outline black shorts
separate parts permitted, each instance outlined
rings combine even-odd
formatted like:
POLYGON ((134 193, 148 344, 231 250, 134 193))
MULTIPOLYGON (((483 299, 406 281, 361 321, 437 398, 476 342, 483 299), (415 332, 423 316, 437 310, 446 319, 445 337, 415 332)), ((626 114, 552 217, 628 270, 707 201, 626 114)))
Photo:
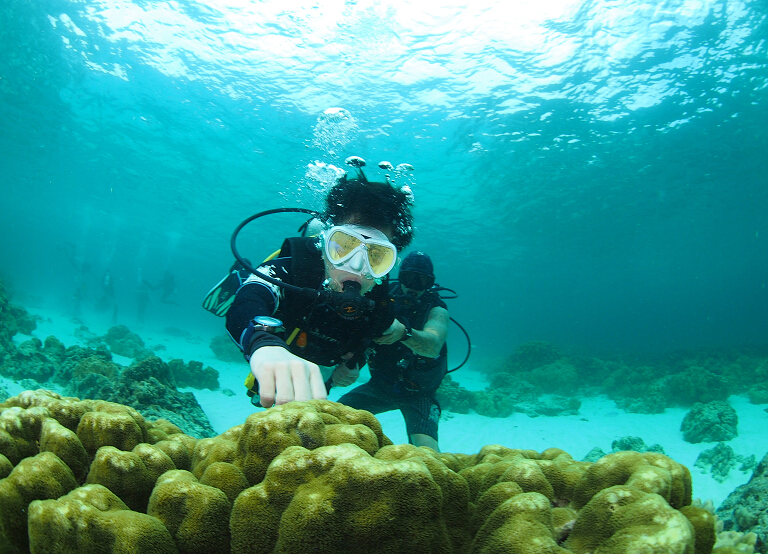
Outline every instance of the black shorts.
POLYGON ((337 401, 352 408, 366 410, 374 414, 400 409, 405 420, 407 433, 409 437, 414 434, 422 434, 430 436, 436 441, 438 440, 438 423, 441 410, 433 395, 426 393, 414 393, 398 394, 390 387, 369 383, 358 386, 337 401))

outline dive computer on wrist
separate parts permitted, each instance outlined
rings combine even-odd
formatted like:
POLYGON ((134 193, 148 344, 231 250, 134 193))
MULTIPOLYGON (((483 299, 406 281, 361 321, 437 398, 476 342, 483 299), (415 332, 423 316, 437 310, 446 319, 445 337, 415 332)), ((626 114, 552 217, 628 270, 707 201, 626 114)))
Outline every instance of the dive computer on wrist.
POLYGON ((257 331, 262 331, 272 333, 280 332, 284 330, 282 321, 276 318, 268 316, 257 316, 252 319, 253 325, 253 329, 257 331))
POLYGON ((398 320, 404 325, 405 329, 404 333, 400 340, 401 342, 409 339, 413 337, 413 331, 411 326, 407 319, 403 318, 398 318, 398 320))

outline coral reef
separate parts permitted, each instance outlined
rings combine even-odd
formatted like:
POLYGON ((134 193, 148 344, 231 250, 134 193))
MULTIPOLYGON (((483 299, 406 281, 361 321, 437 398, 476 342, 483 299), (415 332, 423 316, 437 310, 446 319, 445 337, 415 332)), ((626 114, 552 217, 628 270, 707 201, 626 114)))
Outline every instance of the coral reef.
POLYGON ((550 343, 543 341, 531 341, 517 346, 509 358, 509 362, 513 371, 530 371, 556 362, 561 359, 563 355, 558 348, 550 343))
POLYGON ((705 404, 716 401, 726 401, 731 392, 730 383, 725 375, 716 374, 702 367, 690 366, 682 372, 672 375, 667 381, 667 395, 683 405, 690 405, 696 403, 705 404))
POLYGON ((455 383, 449 375, 444 378, 436 394, 442 408, 459 413, 468 413, 471 408, 479 414, 490 417, 507 417, 515 412, 525 413, 528 417, 567 415, 576 415, 582 403, 577 398, 552 395, 541 397, 535 386, 513 375, 504 373, 493 375, 491 385, 484 391, 470 391, 455 383))
POLYGON ((566 361, 560 360, 549 364, 537 367, 524 374, 524 378, 544 393, 563 395, 573 395, 579 390, 579 377, 576 368, 566 361))
POLYGON ((0 552, 115 552, 246 553, 393 553, 486 554, 502 552, 559 554, 597 552, 609 554, 640 551, 709 554, 717 522, 708 511, 692 506, 689 470, 660 453, 623 451, 607 455, 595 463, 577 461, 558 448, 539 452, 488 445, 475 455, 440 453, 410 445, 392 445, 374 415, 328 401, 296 402, 252 414, 245 422, 218 436, 198 440, 184 434, 168 420, 150 421, 131 407, 98 400, 80 400, 41 390, 27 391, 0 404, 0 552))
POLYGON ((692 523, 696 533, 696 554, 710 551, 714 554, 753 554, 757 540, 756 533, 732 531, 724 531, 724 523, 715 512, 714 503, 710 500, 703 502, 698 498, 690 505, 681 510, 692 523), (710 527, 712 519, 714 522, 714 535, 710 527))
POLYGON ((533 402, 521 402, 514 407, 516 411, 524 413, 530 417, 547 416, 572 415, 577 415, 581 406, 581 402, 578 398, 556 395, 551 395, 537 400, 533 402))
POLYGON ((243 354, 228 335, 218 335, 211 340, 209 345, 215 356, 218 360, 226 362, 242 362, 243 358, 243 354))
POLYGON ((754 384, 747 392, 751 404, 768 404, 768 381, 754 384))
POLYGON ((617 485, 598 491, 582 509, 565 544, 570 551, 579 554, 586 554, 594 552, 606 552, 625 553, 646 551, 673 554, 694 554, 695 535, 693 526, 683 513, 674 509, 658 494, 649 493, 635 487, 617 485), (649 536, 653 536, 653 546, 649 547, 649 536))
POLYGON ((159 554, 176 554, 178 550, 169 531, 159 519, 146 514, 130 510, 120 498, 102 485, 86 485, 75 489, 68 494, 55 499, 37 500, 29 504, 28 527, 30 552, 55 552, 61 554, 94 554, 106 552, 137 552, 159 554))
MULTIPOLYGON (((49 381, 58 385, 66 394, 127 404, 152 419, 164 418, 172 421, 188 433, 200 437, 209 437, 215 435, 205 414, 193 394, 178 392, 174 375, 167 364, 147 351, 130 366, 123 367, 113 362, 110 350, 98 339, 93 343, 96 348, 76 346, 66 348, 56 337, 50 336, 43 341, 33 337, 17 346, 10 340, 16 328, 6 304, 4 309, 0 293, 0 375, 14 379, 27 388, 37 388, 49 381)), ((202 368, 201 362, 190 362, 184 366, 185 376, 192 369, 192 378, 200 379, 204 376, 206 384, 218 387, 218 373, 211 368, 202 368)), ((121 340, 135 340, 132 333, 125 328, 112 328, 111 334, 121 340)))
POLYGON ((190 361, 186 364, 181 359, 176 359, 168 361, 168 366, 174 377, 177 386, 182 387, 189 387, 199 389, 205 389, 216 390, 219 388, 218 371, 208 366, 204 368, 202 362, 196 361, 190 361))
POLYGON ((42 452, 20 460, 7 477, 0 481, 0 552, 25 552, 29 549, 27 512, 30 504, 36 500, 57 499, 73 490, 78 486, 71 469, 55 454, 48 452, 42 452))
POLYGON ((723 522, 725 531, 752 533, 756 536, 756 547, 758 552, 764 553, 768 552, 768 454, 766 454, 754 470, 749 482, 735 489, 727 498, 717 510, 717 514, 723 522))
POLYGON ((691 523, 694 529, 695 541, 695 553, 711 552, 717 540, 717 518, 711 509, 709 510, 704 507, 696 500, 691 505, 683 507, 680 511, 691 523))
POLYGON ((436 396, 443 409, 452 411, 456 413, 467 414, 474 404, 475 393, 466 389, 453 380, 450 375, 446 375, 436 393, 436 396))
POLYGON ((156 481, 150 497, 147 514, 153 516, 163 523, 173 538, 180 553, 189 554, 225 554, 230 552, 230 538, 229 521, 232 508, 232 503, 225 493, 218 488, 200 483, 190 471, 174 469, 166 472, 156 481))
POLYGON ((731 447, 722 442, 720 442, 713 448, 702 451, 694 464, 694 466, 710 473, 715 480, 722 483, 728 477, 730 470, 739 465, 739 471, 746 472, 752 470, 756 465, 755 455, 751 455, 747 457, 737 455, 731 447))
POLYGON ((11 303, 9 296, 4 284, 0 280, 0 344, 3 340, 8 340, 17 333, 21 333, 29 336, 36 328, 38 318, 30 314, 24 309, 11 303))
POLYGON ((681 352, 635 359, 608 359, 566 354, 553 345, 539 340, 519 345, 509 356, 484 360, 479 369, 488 374, 490 383, 487 393, 498 390, 503 394, 493 397, 485 397, 483 392, 468 392, 461 394, 452 387, 445 387, 442 393, 449 406, 455 402, 457 412, 474 408, 475 398, 481 406, 494 406, 486 415, 509 414, 520 409, 529 399, 525 395, 533 395, 533 401, 541 394, 586 395, 604 394, 616 401, 617 406, 629 412, 650 414, 663 412, 668 407, 678 406, 689 407, 696 403, 723 401, 733 394, 747 394, 753 404, 768 403, 768 350, 757 348, 740 348, 736 350, 681 352))
POLYGON ((152 351, 146 348, 143 340, 138 334, 131 332, 125 325, 118 325, 110 328, 101 340, 106 343, 114 354, 125 357, 140 360, 155 355, 152 351))
POLYGON ((0 367, 0 374, 13 379, 31 378, 38 382, 45 382, 55 373, 56 369, 55 362, 47 354, 44 350, 42 342, 38 338, 33 338, 22 343, 8 353, 0 367))
POLYGON ((662 446, 658 444, 654 444, 649 446, 645 444, 644 440, 640 437, 626 436, 615 440, 612 443, 612 451, 614 452, 631 450, 632 451, 644 453, 645 452, 654 452, 664 454, 664 450, 662 446))
MULTIPOLYGON (((664 454, 664 450, 662 446, 658 444, 654 444, 650 446, 646 445, 642 437, 626 436, 612 441, 612 452, 627 451, 633 451, 642 453, 649 452, 654 452, 664 454)), ((582 461, 595 462, 607 454, 600 447, 594 447, 585 457, 582 461)))
POLYGON ((691 443, 728 441, 738 436, 737 430, 738 418, 736 411, 726 401, 713 401, 706 404, 696 403, 685 416, 681 424, 684 440, 691 443))
POLYGON ((92 356, 82 361, 73 371, 73 376, 67 391, 73 395, 122 403, 132 407, 150 419, 167 419, 183 429, 186 433, 199 437, 211 437, 215 434, 205 414, 193 394, 177 391, 175 385, 175 378, 168 365, 155 355, 123 368, 96 356, 92 356), (78 373, 84 376, 80 379, 73 377, 78 373))
POLYGON ((190 434, 200 437, 209 437, 215 434, 204 412, 192 394, 179 392, 175 386, 187 386, 218 388, 218 371, 199 362, 175 360, 169 366, 145 347, 143 340, 124 326, 113 326, 104 337, 95 337, 84 326, 77 330, 89 347, 74 346, 67 348, 53 335, 44 340, 32 338, 16 346, 11 339, 19 329, 34 329, 28 325, 21 325, 18 321, 35 321, 32 317, 16 308, 12 310, 0 287, 0 375, 14 379, 28 389, 39 388, 49 381, 59 386, 66 394, 121 403, 131 406, 150 419, 168 419, 190 434), (112 361, 112 352, 135 359, 130 366, 124 367, 112 361))

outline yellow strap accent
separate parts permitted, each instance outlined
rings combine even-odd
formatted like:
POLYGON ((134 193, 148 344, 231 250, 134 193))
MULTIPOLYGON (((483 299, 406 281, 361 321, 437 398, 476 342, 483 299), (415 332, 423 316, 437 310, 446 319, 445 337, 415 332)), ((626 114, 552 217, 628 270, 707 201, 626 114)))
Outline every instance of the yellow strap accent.
MULTIPOLYGON (((255 385, 256 383, 254 375, 250 372, 249 372, 245 380, 245 386, 250 390, 255 390, 255 385)), ((296 327, 286 341, 286 344, 290 345, 299 333, 300 329, 296 327)))
POLYGON ((267 257, 267 258, 264 259, 262 263, 269 261, 277 257, 281 250, 282 249, 278 249, 267 257))
POLYGON ((300 331, 300 329, 299 328, 295 328, 286 341, 286 344, 289 345, 291 344, 300 331))
POLYGON ((250 372, 249 372, 244 384, 250 390, 254 390, 255 383, 255 379, 254 375, 250 372))

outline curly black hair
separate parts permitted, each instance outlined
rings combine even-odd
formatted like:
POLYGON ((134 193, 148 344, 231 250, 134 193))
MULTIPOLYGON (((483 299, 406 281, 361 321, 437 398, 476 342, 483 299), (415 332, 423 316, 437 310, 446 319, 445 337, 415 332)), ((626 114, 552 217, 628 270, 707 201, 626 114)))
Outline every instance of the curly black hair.
POLYGON ((345 175, 339 178, 326 197, 326 206, 321 219, 334 225, 342 224, 350 217, 354 217, 354 223, 383 230, 390 229, 392 233, 391 241, 400 251, 410 244, 414 237, 413 217, 411 210, 413 203, 413 197, 410 191, 398 189, 387 183, 369 181, 361 171, 358 176, 352 177, 345 175))

